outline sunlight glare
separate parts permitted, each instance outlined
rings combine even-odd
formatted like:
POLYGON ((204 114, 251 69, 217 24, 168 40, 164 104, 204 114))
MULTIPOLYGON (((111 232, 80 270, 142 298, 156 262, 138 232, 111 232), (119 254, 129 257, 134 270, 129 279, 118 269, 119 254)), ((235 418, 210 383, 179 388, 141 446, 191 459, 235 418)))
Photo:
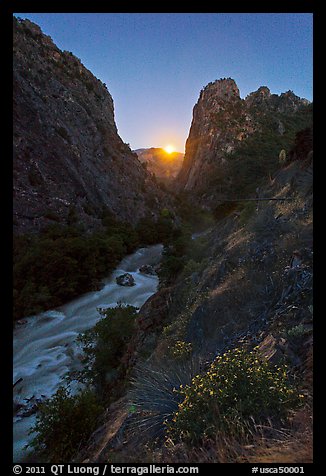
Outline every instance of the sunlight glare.
POLYGON ((170 154, 175 151, 175 149, 173 145, 170 144, 168 145, 163 149, 169 154, 170 154))

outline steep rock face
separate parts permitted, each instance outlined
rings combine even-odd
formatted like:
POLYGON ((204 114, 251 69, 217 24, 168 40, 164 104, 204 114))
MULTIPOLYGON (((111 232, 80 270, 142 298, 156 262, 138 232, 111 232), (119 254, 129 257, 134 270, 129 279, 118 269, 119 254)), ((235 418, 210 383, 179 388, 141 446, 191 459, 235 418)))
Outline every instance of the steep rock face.
POLYGON ((93 76, 72 53, 59 50, 48 36, 44 35, 39 27, 27 20, 14 20, 14 160, 13 164, 14 184, 14 228, 16 232, 36 231, 54 220, 65 224, 72 215, 90 227, 96 227, 100 221, 96 218, 104 207, 122 220, 134 223, 141 217, 149 213, 156 215, 165 201, 161 191, 130 149, 119 137, 114 119, 113 100, 105 85, 93 76))
POLYGON ((234 152, 254 133, 262 130, 262 125, 267 116, 275 115, 274 120, 278 135, 283 135, 285 131, 284 123, 278 118, 283 114, 293 114, 309 104, 308 100, 299 98, 291 90, 279 96, 271 93, 268 87, 262 86, 257 91, 250 94, 244 99, 240 98, 239 90, 234 80, 230 78, 224 78, 208 84, 201 92, 198 100, 193 110, 193 118, 188 138, 186 142, 186 149, 184 161, 180 172, 177 178, 177 188, 192 191, 196 193, 201 193, 207 189, 212 176, 223 176, 225 165, 234 152))
MULTIPOLYGON (((237 136, 236 131, 240 134, 242 114, 241 116, 242 104, 238 88, 234 80, 230 79, 221 79, 221 80, 210 83, 201 91, 199 99, 193 110, 193 118, 188 138, 186 142, 186 151, 183 165, 178 178, 178 182, 181 188, 188 190, 201 190, 205 185, 206 180, 210 175, 215 166, 216 161, 222 161, 222 153, 232 149, 237 136), (240 115, 240 122, 237 118, 237 114, 234 113, 235 109, 240 115), (233 118, 232 130, 230 126, 233 118), (227 129, 225 131, 225 125, 228 123, 227 129)), ((251 127, 249 123, 247 129, 251 127)))

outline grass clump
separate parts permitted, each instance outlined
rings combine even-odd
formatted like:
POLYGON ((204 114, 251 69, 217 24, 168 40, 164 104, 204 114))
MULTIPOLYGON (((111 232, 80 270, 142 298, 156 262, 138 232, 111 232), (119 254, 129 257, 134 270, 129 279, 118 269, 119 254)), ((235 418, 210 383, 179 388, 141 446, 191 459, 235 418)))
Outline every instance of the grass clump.
POLYGON ((236 434, 240 436, 255 428, 255 425, 269 421, 280 421, 285 418, 288 410, 294 408, 300 401, 300 397, 294 388, 288 381, 286 367, 272 367, 267 360, 259 356, 257 349, 250 352, 238 348, 228 351, 215 359, 206 373, 194 377, 190 385, 180 386, 178 393, 182 396, 182 401, 167 427, 169 437, 176 441, 182 441, 189 444, 195 444, 207 438, 215 438, 218 433, 236 434))

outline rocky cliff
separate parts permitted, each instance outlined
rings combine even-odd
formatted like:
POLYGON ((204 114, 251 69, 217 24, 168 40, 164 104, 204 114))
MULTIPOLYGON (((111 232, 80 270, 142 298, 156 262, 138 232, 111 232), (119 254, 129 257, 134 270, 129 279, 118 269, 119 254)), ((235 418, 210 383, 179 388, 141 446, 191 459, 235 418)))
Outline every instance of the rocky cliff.
POLYGON ((97 217, 103 208, 110 210, 119 219, 133 223, 146 214, 157 215, 164 202, 163 192, 158 188, 151 175, 142 166, 137 157, 119 136, 115 122, 113 100, 105 85, 83 66, 80 60, 71 53, 57 48, 50 37, 43 34, 37 25, 27 20, 14 19, 13 67, 14 103, 13 111, 14 133, 14 157, 13 161, 14 193, 14 228, 16 232, 36 231, 45 225, 56 221, 64 224, 72 215, 89 227, 96 227, 99 222, 97 217))
POLYGON ((177 180, 178 188, 194 192, 203 197, 209 203, 208 195, 212 193, 215 198, 217 190, 216 183, 225 197, 225 186, 234 179, 228 172, 228 167, 233 158, 238 156, 240 151, 251 139, 250 152, 252 157, 256 150, 258 155, 255 166, 259 168, 260 154, 259 146, 265 142, 271 156, 270 160, 277 168, 278 153, 281 147, 293 142, 295 132, 304 126, 305 115, 311 108, 309 101, 300 98, 290 91, 280 95, 272 94, 267 86, 263 86, 242 100, 236 82, 230 78, 224 78, 208 84, 200 93, 198 101, 194 107, 192 123, 186 145, 185 159, 177 180))

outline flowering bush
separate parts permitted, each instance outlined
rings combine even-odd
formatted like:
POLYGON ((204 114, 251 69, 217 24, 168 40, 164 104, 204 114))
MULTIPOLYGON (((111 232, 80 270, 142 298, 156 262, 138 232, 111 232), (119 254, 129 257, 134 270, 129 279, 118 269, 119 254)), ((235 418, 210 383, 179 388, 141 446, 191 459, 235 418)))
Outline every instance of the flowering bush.
POLYGON ((182 340, 177 340, 174 345, 171 349, 171 352, 174 358, 181 359, 188 357, 191 354, 192 350, 192 345, 190 342, 180 341, 182 340))
POLYGON ((286 367, 272 367, 267 360, 259 356, 257 349, 251 352, 241 349, 234 349, 228 351, 214 360, 206 374, 194 376, 190 385, 180 386, 178 391, 183 399, 172 419, 167 425, 168 435, 173 439, 181 439, 186 442, 193 443, 205 437, 212 438, 219 431, 233 432, 231 434, 240 434, 248 430, 255 424, 271 419, 282 419, 286 414, 287 410, 296 406, 300 399, 294 388, 288 383, 286 367))

